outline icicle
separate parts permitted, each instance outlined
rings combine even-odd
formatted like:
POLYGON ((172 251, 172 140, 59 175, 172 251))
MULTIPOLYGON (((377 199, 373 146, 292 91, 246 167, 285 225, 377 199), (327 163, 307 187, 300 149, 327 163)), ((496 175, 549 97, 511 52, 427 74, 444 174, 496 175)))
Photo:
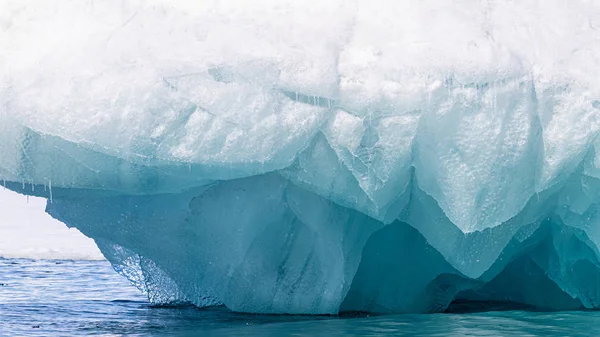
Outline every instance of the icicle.
POLYGON ((52 186, 51 180, 49 180, 48 188, 49 190, 49 200, 51 204, 53 203, 52 186))
POLYGON ((33 180, 30 181, 31 184, 32 192, 35 192, 35 186, 33 182, 33 180))
POLYGON ((6 188, 6 181, 7 180, 3 179, 3 184, 5 190, 6 188))
POLYGON ((26 189, 25 188, 25 182, 23 178, 22 180, 22 190, 26 189))
POLYGON ((188 171, 191 172, 191 163, 188 163, 188 171))

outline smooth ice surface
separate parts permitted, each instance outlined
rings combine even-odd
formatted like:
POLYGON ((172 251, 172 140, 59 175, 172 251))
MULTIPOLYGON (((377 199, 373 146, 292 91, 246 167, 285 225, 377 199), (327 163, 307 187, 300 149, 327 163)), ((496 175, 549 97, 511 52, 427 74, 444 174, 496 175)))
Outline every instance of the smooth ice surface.
POLYGON ((442 311, 454 301, 505 301, 547 309, 596 308, 600 306, 600 223, 600 139, 600 4, 593 1, 421 1, 385 2, 332 0, 312 3, 289 1, 206 1, 196 4, 186 1, 0 1, 0 177, 12 191, 48 198, 47 213, 95 239, 106 257, 156 303, 191 302, 199 306, 222 304, 236 311, 271 313, 336 313, 341 310, 387 312, 442 311))

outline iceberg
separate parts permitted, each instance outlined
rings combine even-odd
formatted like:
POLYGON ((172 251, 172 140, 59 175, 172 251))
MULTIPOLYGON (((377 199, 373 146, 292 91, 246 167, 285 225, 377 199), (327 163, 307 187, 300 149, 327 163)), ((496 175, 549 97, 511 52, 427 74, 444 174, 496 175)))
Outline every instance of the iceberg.
POLYGON ((600 308, 600 33, 600 3, 589 1, 418 1, 386 2, 331 0, 310 3, 293 1, 153 1, 0 0, 0 183, 18 193, 47 198, 46 213, 94 239, 111 264, 157 304, 191 303, 200 307, 223 305, 234 311, 254 313, 329 314, 351 311, 384 313, 441 312, 466 302, 513 303, 543 310, 600 308))

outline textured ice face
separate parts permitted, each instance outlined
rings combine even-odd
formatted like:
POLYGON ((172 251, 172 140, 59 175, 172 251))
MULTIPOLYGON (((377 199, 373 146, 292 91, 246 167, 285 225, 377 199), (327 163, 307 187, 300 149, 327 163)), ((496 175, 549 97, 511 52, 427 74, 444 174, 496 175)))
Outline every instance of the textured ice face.
POLYGON ((200 306, 223 304, 236 311, 279 313, 336 313, 342 310, 386 312, 442 311, 454 300, 501 300, 554 309, 600 306, 600 226, 597 214, 600 207, 600 88, 597 78, 600 73, 600 6, 593 1, 446 2, 432 1, 374 2, 332 0, 309 4, 292 1, 229 2, 147 1, 0 1, 0 176, 13 191, 49 197, 48 213, 94 238, 112 264, 158 303, 188 301, 200 306))

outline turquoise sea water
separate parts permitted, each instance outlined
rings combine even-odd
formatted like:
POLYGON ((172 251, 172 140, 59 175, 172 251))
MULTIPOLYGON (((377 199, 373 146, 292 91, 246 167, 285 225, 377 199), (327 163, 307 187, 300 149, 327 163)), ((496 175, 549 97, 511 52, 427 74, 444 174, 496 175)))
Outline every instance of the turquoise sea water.
POLYGON ((523 311, 501 311, 454 314, 360 316, 278 316, 235 314, 223 308, 200 309, 189 307, 165 308, 151 306, 140 293, 114 272, 107 262, 73 261, 39 261, 0 259, 0 336, 77 336, 84 335, 107 336, 284 336, 378 336, 385 335, 408 336, 600 336, 600 312, 556 312, 550 313, 523 311))

